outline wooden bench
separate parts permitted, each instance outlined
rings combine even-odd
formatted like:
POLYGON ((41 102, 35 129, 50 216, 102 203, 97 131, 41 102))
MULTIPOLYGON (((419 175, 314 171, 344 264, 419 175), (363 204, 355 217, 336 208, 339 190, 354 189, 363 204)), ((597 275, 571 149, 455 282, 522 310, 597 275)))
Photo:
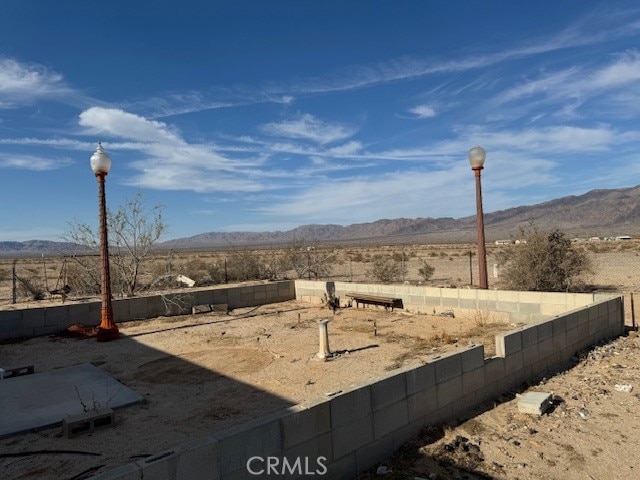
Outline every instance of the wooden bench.
POLYGON ((395 307, 399 308, 403 308, 402 298, 397 298, 373 295, 354 293, 347 293, 346 296, 350 298, 356 302, 356 308, 358 308, 360 304, 367 305, 371 305, 384 306, 385 310, 391 309, 392 311, 395 307))

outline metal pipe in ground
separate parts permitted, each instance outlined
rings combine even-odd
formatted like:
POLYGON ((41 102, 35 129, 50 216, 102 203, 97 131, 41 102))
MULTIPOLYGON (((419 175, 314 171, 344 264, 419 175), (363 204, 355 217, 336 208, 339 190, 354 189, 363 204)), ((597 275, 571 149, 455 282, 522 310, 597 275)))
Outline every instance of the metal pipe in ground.
POLYGON ((632 329, 636 331, 637 326, 636 325, 635 314, 634 303, 634 299, 633 292, 630 292, 630 305, 631 311, 632 325, 632 329))

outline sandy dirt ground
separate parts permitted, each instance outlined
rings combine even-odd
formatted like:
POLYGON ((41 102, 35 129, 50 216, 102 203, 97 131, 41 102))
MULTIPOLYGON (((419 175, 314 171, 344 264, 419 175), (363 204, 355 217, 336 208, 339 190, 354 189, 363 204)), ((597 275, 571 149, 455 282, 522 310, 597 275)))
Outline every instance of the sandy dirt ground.
MULTIPOLYGON (((462 345, 485 343, 489 355, 494 349, 493 334, 511 327, 485 317, 455 318, 432 315, 411 315, 398 310, 387 312, 379 308, 341 308, 335 316, 326 308, 295 301, 234 311, 230 314, 205 314, 166 318, 121 324, 122 339, 100 344, 93 339, 64 338, 59 335, 0 345, 0 364, 10 366, 34 365, 37 372, 83 363, 91 363, 146 398, 146 403, 117 410, 117 427, 69 439, 62 436, 59 427, 0 440, 0 479, 84 478, 75 476, 86 471, 94 473, 139 459, 193 439, 328 393, 337 392, 353 384, 365 382, 397 367, 419 362, 462 345), (336 356, 326 363, 315 358, 318 351, 318 319, 329 318, 330 347, 336 356), (76 450, 101 454, 96 456, 78 454, 7 456, 37 450, 76 450)), ((91 398, 81 400, 91 407, 91 398)))

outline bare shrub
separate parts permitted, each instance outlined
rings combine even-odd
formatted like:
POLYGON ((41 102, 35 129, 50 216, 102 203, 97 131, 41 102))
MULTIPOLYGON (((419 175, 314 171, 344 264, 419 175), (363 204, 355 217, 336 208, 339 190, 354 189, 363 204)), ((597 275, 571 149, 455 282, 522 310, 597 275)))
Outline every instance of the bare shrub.
POLYGON ((507 258, 501 259, 501 263, 505 264, 502 282, 506 288, 514 290, 535 291, 563 291, 578 290, 580 286, 580 276, 590 271, 591 265, 589 257, 582 251, 576 249, 562 231, 557 229, 547 232, 539 231, 533 224, 529 230, 522 230, 522 234, 527 240, 527 244, 522 244, 515 248, 507 258))
POLYGON ((435 271, 435 267, 434 267, 425 260, 421 260, 421 265, 418 271, 424 281, 427 281, 431 279, 435 271))
POLYGON ((256 253, 246 250, 244 251, 234 251, 227 259, 227 270, 229 280, 238 281, 243 281, 261 279, 262 277, 262 271, 260 258, 256 253))
POLYGON ((401 280, 406 275, 407 271, 405 264, 388 260, 379 259, 374 262, 370 271, 370 275, 377 280, 384 283, 389 283, 401 280))
POLYGON ((44 285, 38 283, 31 278, 23 277, 15 276, 18 282, 21 293, 25 295, 29 298, 33 300, 42 300, 46 298, 47 291, 44 285))

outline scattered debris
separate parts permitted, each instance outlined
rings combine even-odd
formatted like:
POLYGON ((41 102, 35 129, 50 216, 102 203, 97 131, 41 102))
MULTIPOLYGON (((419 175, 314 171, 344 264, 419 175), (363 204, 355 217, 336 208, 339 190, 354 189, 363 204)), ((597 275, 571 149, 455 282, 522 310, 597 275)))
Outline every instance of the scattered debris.
POLYGON ((381 465, 377 467, 376 474, 381 475, 385 475, 393 472, 394 471, 387 466, 385 465, 381 465))

